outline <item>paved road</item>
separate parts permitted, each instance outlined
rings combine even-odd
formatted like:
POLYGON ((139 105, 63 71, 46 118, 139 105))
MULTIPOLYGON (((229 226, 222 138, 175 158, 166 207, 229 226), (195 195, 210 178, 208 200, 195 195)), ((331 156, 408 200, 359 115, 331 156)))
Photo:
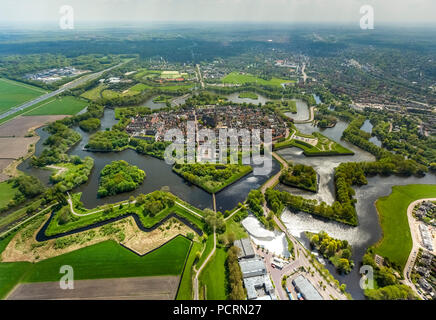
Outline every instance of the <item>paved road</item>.
POLYGON ((302 71, 303 78, 303 82, 306 83, 307 78, 307 74, 305 72, 306 64, 303 64, 302 71))
MULTIPOLYGON (((347 300, 347 297, 334 287, 328 284, 324 279, 314 268, 310 261, 310 257, 308 254, 306 249, 289 233, 287 229, 278 218, 274 214, 274 220, 279 229, 284 232, 293 244, 295 255, 295 260, 288 266, 279 271, 271 267, 271 263, 267 260, 267 267, 274 281, 277 296, 281 299, 288 299, 287 295, 281 285, 281 280, 285 274, 290 274, 294 269, 303 266, 307 271, 310 267, 311 271, 315 271, 313 275, 306 273, 305 276, 318 290, 321 295, 326 299, 331 299, 330 295, 340 300, 347 300), (327 288, 324 290, 320 288, 319 284, 321 281, 327 288)), ((281 170, 261 187, 261 192, 265 193, 266 189, 275 185, 279 178, 281 173, 281 170)), ((271 153, 283 166, 282 170, 288 168, 289 166, 287 162, 275 153, 271 153)), ((264 207, 264 212, 266 216, 270 211, 265 202, 264 207)))
POLYGON ((197 76, 199 83, 200 81, 200 83, 203 90, 205 86, 203 78, 201 73, 200 66, 199 64, 196 65, 197 71, 197 76))
POLYGON ((105 72, 109 71, 122 65, 128 62, 126 61, 114 66, 96 73, 86 75, 68 83, 56 90, 43 95, 33 100, 27 102, 17 107, 11 109, 4 113, 0 114, 0 119, 3 119, 20 111, 22 111, 36 104, 51 98, 65 91, 76 87, 88 81, 93 80, 101 76, 105 72))

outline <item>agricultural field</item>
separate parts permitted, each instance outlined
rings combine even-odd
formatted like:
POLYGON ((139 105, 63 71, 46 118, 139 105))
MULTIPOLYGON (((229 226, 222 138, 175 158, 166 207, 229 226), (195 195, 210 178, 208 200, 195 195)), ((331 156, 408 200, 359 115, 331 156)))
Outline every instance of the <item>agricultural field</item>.
MULTIPOLYGON (((0 263, 0 298, 4 298, 7 293, 18 283, 25 283, 59 281, 59 268, 63 265, 70 265, 74 266, 75 276, 75 280, 116 278, 162 276, 169 275, 179 275, 183 272, 183 267, 187 258, 191 243, 188 239, 178 236, 160 248, 142 257, 122 247, 114 241, 106 241, 49 259, 38 262, 34 264, 26 262, 0 263)), ((0 242, 0 250, 2 251, 4 244, 0 242)), ((9 237, 1 241, 7 241, 9 237)))
POLYGON ((25 116, 30 116, 53 115, 75 115, 86 107, 88 103, 87 101, 70 96, 65 96, 61 97, 56 97, 51 99, 47 101, 42 102, 33 107, 31 111, 25 113, 25 116))
POLYGON ((274 86, 280 86, 285 83, 295 82, 292 80, 288 80, 276 78, 272 78, 271 80, 266 80, 262 79, 250 74, 243 74, 236 72, 232 72, 226 76, 222 79, 222 83, 231 84, 245 84, 252 83, 261 85, 274 86))
POLYGON ((46 93, 46 91, 36 87, 30 85, 17 82, 2 78, 0 78, 0 113, 5 112, 12 108, 16 107, 26 102, 34 99, 46 93))
POLYGON ((119 300, 174 300, 176 295, 180 277, 178 276, 149 276, 145 277, 138 277, 114 279, 78 280, 74 281, 74 290, 65 290, 61 289, 58 282, 49 282, 27 283, 18 285, 8 296, 8 300, 32 300, 75 299, 99 299, 110 300, 114 299, 119 300))
POLYGON ((425 198, 431 198, 436 196, 436 185, 408 185, 404 186, 394 186, 390 195, 376 200, 376 206, 379 216, 380 222, 383 232, 383 237, 375 246, 375 253, 383 257, 387 257, 390 261, 395 263, 404 268, 413 245, 407 215, 407 208, 413 201, 425 198))

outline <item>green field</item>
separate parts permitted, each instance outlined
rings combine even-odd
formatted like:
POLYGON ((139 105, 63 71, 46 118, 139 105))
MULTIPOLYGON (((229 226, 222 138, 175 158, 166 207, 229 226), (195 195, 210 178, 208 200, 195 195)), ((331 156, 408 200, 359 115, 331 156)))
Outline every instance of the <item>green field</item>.
POLYGON ((258 99, 258 95, 254 93, 250 92, 241 92, 238 97, 241 98, 247 98, 255 100, 258 99))
POLYGON ((94 101, 101 98, 101 91, 105 89, 107 87, 103 84, 99 84, 98 86, 87 91, 82 94, 81 97, 94 101))
POLYGON ((130 88, 126 94, 129 95, 135 95, 141 93, 141 92, 152 88, 151 86, 142 83, 138 83, 130 88))
POLYGON ((288 80, 276 78, 272 78, 271 80, 266 80, 262 79, 250 74, 241 74, 237 72, 232 72, 223 78, 222 81, 223 83, 234 84, 240 84, 255 83, 260 85, 279 86, 284 83, 295 82, 292 80, 288 80))
POLYGON ((407 208, 413 201, 425 198, 432 198, 436 197, 436 185, 407 185, 405 186, 394 186, 390 195, 377 200, 376 205, 383 233, 383 238, 375 245, 375 252, 381 256, 386 257, 392 262, 396 263, 403 269, 412 248, 412 240, 407 215, 407 208))
POLYGON ((3 208, 7 206, 10 200, 12 200, 17 193, 19 192, 17 188, 12 188, 13 184, 6 181, 1 183, 0 184, 0 208, 3 208))
POLYGON ((59 270, 62 265, 71 265, 74 269, 75 280, 134 277, 173 275, 180 275, 187 257, 191 242, 183 237, 179 236, 169 242, 160 248, 142 257, 141 257, 122 247, 114 241, 106 241, 33 264, 24 262, 10 263, 0 263, 0 298, 3 298, 14 286, 20 282, 35 282, 58 281, 60 278, 59 270))
POLYGON ((2 78, 0 78, 0 113, 5 112, 14 107, 16 107, 24 103, 40 96, 46 93, 46 91, 36 87, 2 78))
POLYGON ((184 272, 180 281, 180 284, 176 299, 179 300, 193 300, 193 286, 192 279, 194 274, 193 269, 193 265, 196 257, 196 253, 201 251, 201 244, 197 242, 193 242, 192 248, 191 249, 190 254, 187 260, 184 272))
POLYGON ((225 249, 217 248, 214 256, 209 262, 200 274, 199 281, 201 289, 206 285, 206 300, 227 300, 226 287, 226 270, 225 266, 227 255, 225 249))
POLYGON ((88 104, 86 100, 80 99, 70 96, 66 96, 62 97, 56 97, 40 103, 32 107, 31 111, 25 113, 26 116, 55 115, 74 115, 84 109, 88 104))

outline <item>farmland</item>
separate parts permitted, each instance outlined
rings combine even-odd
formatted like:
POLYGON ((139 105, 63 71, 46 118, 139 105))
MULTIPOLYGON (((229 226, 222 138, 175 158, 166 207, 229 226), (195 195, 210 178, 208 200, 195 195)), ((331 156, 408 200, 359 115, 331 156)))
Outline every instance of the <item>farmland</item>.
POLYGON ((25 84, 1 78, 0 79, 0 98, 1 96, 0 105, 0 114, 14 107, 16 107, 41 95, 47 92, 39 88, 25 84))
POLYGON ((190 241, 183 237, 177 237, 160 248, 142 257, 137 255, 122 247, 117 243, 113 241, 107 241, 103 242, 33 264, 25 262, 7 263, 0 263, 0 298, 3 298, 17 283, 22 282, 27 283, 34 282, 59 281, 59 268, 63 265, 70 265, 74 267, 75 275, 75 280, 115 278, 140 277, 171 275, 181 275, 190 246, 190 241))
POLYGON ((30 116, 53 115, 75 115, 86 107, 87 103, 85 100, 69 96, 63 97, 56 97, 49 100, 42 102, 31 108, 33 109, 25 114, 25 116, 30 116))

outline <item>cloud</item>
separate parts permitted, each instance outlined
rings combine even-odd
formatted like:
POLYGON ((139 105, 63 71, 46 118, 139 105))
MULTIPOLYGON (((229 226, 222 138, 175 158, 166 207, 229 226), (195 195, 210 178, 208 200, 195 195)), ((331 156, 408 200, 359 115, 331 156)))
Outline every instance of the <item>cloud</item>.
POLYGON ((336 22, 343 23, 357 22, 360 18, 359 9, 361 5, 368 4, 374 6, 376 23, 392 22, 401 23, 431 22, 435 23, 436 1, 432 0, 42 0, 38 1, 32 0, 1 0, 0 21, 54 21, 59 19, 59 7, 66 4, 70 5, 74 8, 76 21, 220 21, 298 22, 336 22))

